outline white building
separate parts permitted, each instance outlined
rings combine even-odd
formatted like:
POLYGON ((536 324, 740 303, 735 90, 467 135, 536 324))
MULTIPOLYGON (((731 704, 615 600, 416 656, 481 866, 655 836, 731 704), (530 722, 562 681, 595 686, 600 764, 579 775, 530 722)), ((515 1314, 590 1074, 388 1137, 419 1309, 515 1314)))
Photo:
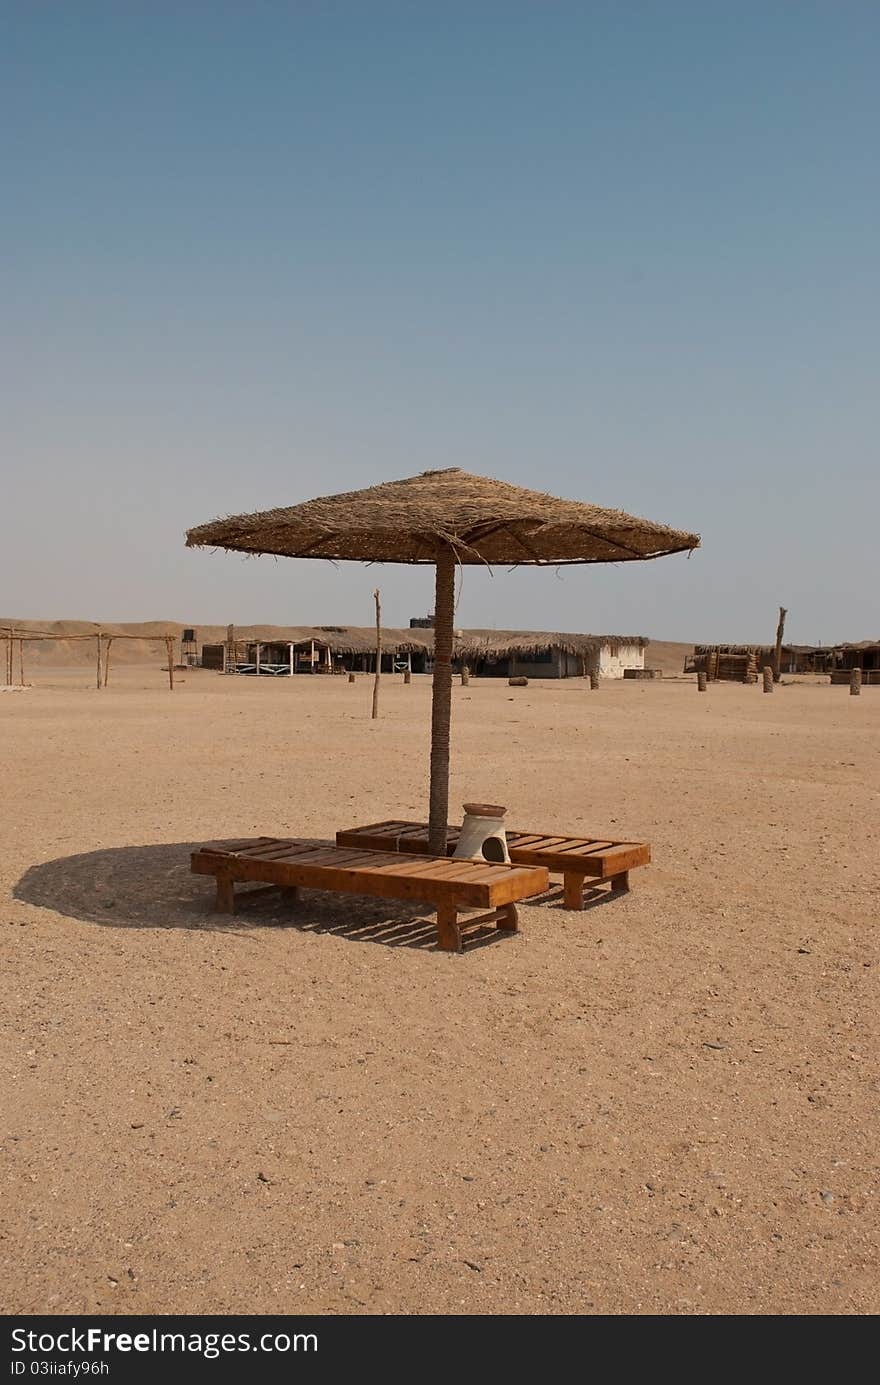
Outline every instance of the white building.
POLYGON ((623 678, 625 669, 643 669, 645 665, 645 646, 647 642, 640 638, 614 639, 607 637, 601 637, 603 641, 598 649, 598 670, 601 678, 623 678))

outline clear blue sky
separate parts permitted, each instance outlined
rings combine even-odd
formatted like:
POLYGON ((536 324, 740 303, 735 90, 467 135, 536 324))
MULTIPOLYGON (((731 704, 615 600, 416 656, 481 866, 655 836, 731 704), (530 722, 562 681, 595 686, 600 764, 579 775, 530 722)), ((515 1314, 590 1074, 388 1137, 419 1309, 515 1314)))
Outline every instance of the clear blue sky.
POLYGON ((874 1, 694 3, 457 3, 184 3, 40 3, 2 4, 2 401, 4 518, 0 540, 0 611, 30 617, 368 623, 377 580, 390 624, 431 607, 429 572, 250 559, 183 549, 183 529, 221 513, 268 508, 449 464, 701 531, 703 551, 646 565, 466 574, 459 624, 643 632, 658 638, 733 640, 772 636, 778 602, 789 606, 791 638, 827 641, 878 635, 878 322, 880 318, 880 6, 874 1))

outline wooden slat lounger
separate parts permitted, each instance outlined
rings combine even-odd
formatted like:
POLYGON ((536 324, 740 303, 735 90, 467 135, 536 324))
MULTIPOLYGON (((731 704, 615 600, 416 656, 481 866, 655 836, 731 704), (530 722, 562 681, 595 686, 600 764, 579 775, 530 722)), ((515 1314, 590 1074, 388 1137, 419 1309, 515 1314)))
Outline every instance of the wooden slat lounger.
MULTIPOLYGON (((516 865, 545 867, 549 871, 563 874, 564 906, 573 911, 583 910, 583 892, 587 879, 591 886, 606 882, 610 883, 612 893, 623 893, 629 890, 629 870, 650 863, 651 853, 649 843, 583 837, 530 833, 507 829, 506 836, 511 861, 516 865)), ((336 833, 337 846, 422 854, 427 851, 427 828, 425 824, 392 820, 336 833)), ((454 851, 461 828, 449 826, 446 849, 450 856, 454 851)))
POLYGON ((438 947, 451 951, 462 951, 462 929, 493 921, 500 930, 515 932, 519 924, 515 901, 545 892, 550 882, 546 868, 458 861, 419 855, 404 860, 395 852, 320 846, 296 840, 264 837, 241 841, 208 843, 191 854, 191 871, 216 877, 218 911, 235 912, 235 882, 256 881, 281 888, 283 897, 292 902, 299 887, 430 903, 437 908, 438 947), (459 919, 461 910, 485 910, 476 918, 459 919))

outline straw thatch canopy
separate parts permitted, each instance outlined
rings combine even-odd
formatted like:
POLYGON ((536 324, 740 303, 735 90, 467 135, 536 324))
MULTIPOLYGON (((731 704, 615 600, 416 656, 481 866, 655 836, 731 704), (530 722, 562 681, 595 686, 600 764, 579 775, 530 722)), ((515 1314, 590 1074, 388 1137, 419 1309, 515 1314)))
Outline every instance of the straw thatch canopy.
POLYGON ((549 649, 558 649, 565 653, 581 656, 592 654, 609 644, 629 645, 644 648, 650 641, 643 635, 601 635, 537 631, 463 630, 456 635, 454 645, 456 657, 468 659, 489 657, 500 660, 515 657, 525 660, 549 649))
POLYGON ((451 547, 459 563, 546 564, 634 561, 698 548, 700 536, 583 502, 569 501, 451 468, 287 507, 219 520, 188 530, 187 546, 207 546, 252 553, 374 562, 435 563, 438 550, 451 547))
MULTIPOLYGON (((273 635, 256 637, 241 626, 236 633, 237 643, 245 645, 293 644, 297 648, 308 647, 312 642, 317 647, 328 647, 334 655, 374 654, 376 649, 376 626, 365 627, 343 626, 327 627, 315 626, 311 627, 278 627, 273 635)), ((430 653, 433 648, 433 630, 390 629, 382 627, 382 645, 384 653, 430 653)))
MULTIPOLYGON (((611 643, 644 648, 650 641, 643 635, 568 633, 487 629, 465 629, 454 632, 453 652, 456 659, 485 658, 505 659, 514 656, 524 659, 548 649, 557 649, 576 656, 590 654, 611 643)), ((316 647, 328 647, 334 655, 374 654, 376 647, 376 627, 338 626, 263 627, 273 633, 256 635, 246 627, 240 627, 237 632, 238 643, 245 645, 294 644, 296 648, 308 647, 313 641, 316 647)), ((434 649, 434 630, 430 628, 411 628, 401 629, 382 627, 382 649, 387 654, 422 653, 431 656, 434 649)))

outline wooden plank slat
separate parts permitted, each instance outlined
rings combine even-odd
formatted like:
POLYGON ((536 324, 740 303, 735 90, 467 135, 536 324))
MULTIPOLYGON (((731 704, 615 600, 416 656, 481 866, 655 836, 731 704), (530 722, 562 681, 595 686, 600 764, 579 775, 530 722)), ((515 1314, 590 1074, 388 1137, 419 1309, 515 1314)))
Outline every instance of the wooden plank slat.
MULTIPOLYGON (((318 847, 306 850, 291 850, 281 851, 276 855, 248 856, 248 860, 268 860, 289 861, 293 863, 308 862, 309 864, 340 863, 339 849, 335 847, 318 847)), ((356 860, 360 858, 354 850, 342 854, 345 860, 356 860)))
POLYGON ((636 867, 649 864, 651 860, 650 845, 646 843, 623 847, 616 847, 602 856, 604 871, 609 875, 623 872, 636 867))
POLYGON ((488 880, 505 878, 512 867, 504 863, 482 863, 478 861, 458 860, 451 860, 449 866, 469 868, 476 872, 475 878, 488 880))
POLYGON ((277 839, 269 837, 251 837, 249 838, 214 842, 209 845, 228 851, 239 851, 252 846, 256 846, 269 843, 277 839))
POLYGON ((566 840, 564 844, 555 848, 555 854, 563 855, 580 849, 587 848, 591 849, 596 846, 600 839, 594 838, 573 838, 566 840))
POLYGON ((472 880, 487 881, 491 879, 488 869, 476 861, 448 859, 441 863, 443 867, 443 878, 453 880, 472 880))
POLYGON ((261 860, 290 858, 304 854, 303 849, 296 844, 275 842, 260 849, 245 852, 231 853, 249 859, 257 859, 261 860))
MULTIPOLYGON (((570 858, 583 859, 600 854, 613 846, 613 843, 605 841, 595 841, 574 849, 568 854, 570 858)), ((553 854, 553 848, 550 849, 548 854, 553 854)), ((536 848, 527 848, 532 852, 536 848)))
POLYGON ((273 838, 268 837, 254 840, 240 847, 230 846, 226 848, 231 854, 248 855, 254 855, 284 847, 300 845, 295 839, 273 838))
POLYGON ((226 853, 234 851, 241 851, 249 847, 268 843, 277 839, 267 837, 258 837, 229 841, 219 840, 203 844, 200 849, 204 851, 215 851, 219 853, 226 853))
POLYGON ((399 875, 413 878, 422 877, 430 879, 437 878, 438 868, 445 864, 441 857, 427 862, 421 858, 408 859, 405 854, 396 853, 394 858, 390 860, 383 856, 378 858, 375 863, 363 863, 362 869, 385 875, 399 875))

